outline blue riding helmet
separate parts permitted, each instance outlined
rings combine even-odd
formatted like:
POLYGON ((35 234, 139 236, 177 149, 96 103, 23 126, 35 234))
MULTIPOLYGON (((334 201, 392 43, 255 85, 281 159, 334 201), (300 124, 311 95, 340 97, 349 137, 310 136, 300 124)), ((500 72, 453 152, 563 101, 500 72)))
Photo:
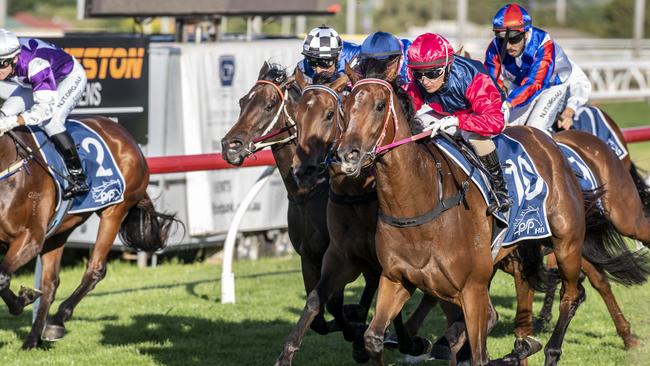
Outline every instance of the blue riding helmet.
POLYGON ((359 56, 362 60, 366 58, 383 59, 402 54, 402 45, 399 39, 387 32, 378 31, 369 35, 362 43, 359 56))
POLYGON ((493 31, 498 32, 503 32, 507 30, 511 31, 526 32, 530 30, 532 26, 532 19, 526 9, 517 4, 508 4, 499 9, 493 19, 493 31))

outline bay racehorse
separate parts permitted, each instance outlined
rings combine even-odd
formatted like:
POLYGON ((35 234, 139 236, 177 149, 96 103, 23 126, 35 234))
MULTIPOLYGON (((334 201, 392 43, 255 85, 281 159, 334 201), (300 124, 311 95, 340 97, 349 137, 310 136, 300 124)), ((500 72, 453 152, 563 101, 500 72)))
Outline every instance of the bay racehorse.
MULTIPOLYGON (((300 346, 310 324, 330 298, 363 274, 367 282, 366 287, 377 288, 381 271, 375 250, 374 236, 377 218, 377 199, 373 174, 366 172, 357 177, 350 177, 335 169, 329 169, 330 184, 327 211, 327 225, 330 236, 330 243, 324 255, 320 279, 308 296, 302 315, 286 341, 276 365, 289 365, 300 346)), ((322 171, 328 168, 327 160, 334 146, 342 116, 341 95, 350 81, 344 74, 332 83, 326 82, 322 84, 319 77, 315 78, 313 85, 307 85, 301 72, 297 70, 295 74, 296 81, 303 93, 295 109, 295 117, 297 136, 297 149, 293 161, 293 174, 298 185, 306 189, 312 189, 317 183, 322 171)), ((341 324, 345 339, 353 342, 353 357, 358 362, 367 362, 368 358, 364 345, 363 334, 366 328, 365 322, 369 308, 365 308, 358 318, 358 322, 341 324)), ((399 347, 402 352, 417 356, 425 352, 430 346, 430 341, 410 335, 405 328, 400 314, 395 318, 395 327, 399 340, 399 347)), ((436 301, 426 294, 422 302, 429 303, 436 301)))
MULTIPOLYGON (((493 271, 493 260, 490 253, 492 218, 486 215, 486 205, 477 189, 462 183, 468 177, 433 145, 404 144, 382 155, 376 155, 375 148, 388 142, 410 138, 408 119, 397 102, 406 96, 401 89, 380 79, 359 80, 357 75, 348 70, 348 76, 356 83, 344 104, 345 119, 342 124, 343 132, 337 152, 343 171, 350 175, 358 175, 364 167, 373 165, 376 173, 379 205, 383 218, 378 224, 376 236, 377 254, 383 269, 377 302, 376 313, 365 335, 366 347, 375 364, 382 364, 383 335, 387 325, 397 314, 416 287, 440 298, 448 300, 462 307, 474 365, 488 364, 486 345, 487 326, 488 287, 493 271), (425 214, 434 218, 416 226, 398 227, 388 224, 390 216, 405 221, 425 214), (441 206, 440 197, 460 196, 459 206, 441 206), (439 183, 438 176, 447 177, 439 183)), ((557 145, 543 132, 523 127, 507 129, 507 135, 525 145, 549 188, 549 196, 545 203, 552 235, 548 244, 557 256, 563 281, 562 299, 558 323, 545 351, 548 365, 556 364, 561 354, 561 346, 565 332, 578 306, 584 299, 584 290, 578 283, 582 248, 585 236, 585 214, 584 203, 579 185, 557 145)), ((517 246, 500 249, 496 261, 511 253, 517 246)))
POLYGON ((7 252, 0 263, 0 295, 13 315, 22 314, 23 308, 38 298, 38 292, 22 289, 17 296, 10 288, 10 277, 20 268, 40 254, 42 262, 40 305, 31 329, 23 344, 24 349, 36 348, 42 339, 55 340, 64 336, 64 323, 71 317, 76 306, 106 275, 106 263, 108 254, 118 233, 126 245, 145 251, 154 251, 165 247, 170 225, 177 220, 173 216, 156 212, 146 191, 149 180, 149 172, 145 158, 137 144, 125 129, 118 124, 104 117, 91 117, 80 121, 101 136, 112 153, 126 183, 123 201, 92 212, 66 215, 56 232, 46 239, 47 229, 57 204, 57 189, 44 161, 38 154, 38 149, 29 131, 22 127, 0 137, 0 166, 7 168, 23 160, 25 168, 0 182, 1 199, 0 214, 4 219, 0 229, 0 241, 7 252), (94 213, 100 216, 99 229, 93 250, 80 284, 72 294, 61 304, 53 318, 46 320, 58 286, 60 265, 65 244, 70 234, 94 213))
MULTIPOLYGON (((319 175, 317 184, 311 189, 303 189, 296 184, 291 171, 292 160, 296 152, 294 119, 294 108, 301 92, 293 80, 282 66, 265 62, 259 71, 258 80, 245 96, 240 99, 240 114, 236 122, 222 140, 222 157, 230 164, 241 165, 244 159, 260 149, 270 146, 288 195, 288 232, 292 245, 301 258, 301 267, 305 291, 307 295, 312 291, 320 277, 323 256, 330 240, 327 228, 326 218, 329 184, 327 175, 319 175)), ((336 321, 327 323, 322 313, 318 315, 310 327, 319 334, 326 334, 340 329, 336 321)), ((328 310, 333 314, 340 314, 343 301, 343 292, 335 294, 328 304, 328 310)), ((376 288, 366 288, 361 296, 359 308, 369 309, 376 288)), ((354 306, 344 307, 350 314, 357 313, 354 306)))

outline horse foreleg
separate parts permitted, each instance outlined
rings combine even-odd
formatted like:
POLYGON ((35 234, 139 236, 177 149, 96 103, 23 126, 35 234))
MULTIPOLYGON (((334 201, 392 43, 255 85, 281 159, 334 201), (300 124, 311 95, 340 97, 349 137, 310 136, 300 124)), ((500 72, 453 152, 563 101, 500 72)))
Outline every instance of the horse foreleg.
POLYGON ((46 242, 46 246, 53 249, 43 251, 41 258, 42 267, 40 288, 42 293, 37 313, 30 332, 26 338, 22 346, 23 349, 29 349, 37 347, 43 335, 43 339, 50 340, 61 338, 63 335, 51 337, 43 332, 51 305, 54 300, 57 289, 59 285, 59 274, 61 258, 63 253, 63 245, 71 232, 66 233, 52 238, 46 242))
POLYGON ((383 365, 383 346, 384 336, 386 329, 392 320, 396 317, 410 297, 413 289, 407 289, 402 283, 390 280, 386 276, 381 275, 379 284, 376 308, 376 313, 364 335, 365 346, 374 365, 383 365))
MULTIPOLYGON (((278 358, 275 365, 291 365, 294 356, 300 347, 310 325, 323 310, 325 305, 334 294, 343 290, 345 285, 353 281, 360 275, 360 271, 351 263, 342 256, 337 255, 333 250, 328 250, 325 254, 323 262, 323 270, 320 279, 313 290, 308 295, 306 304, 298 322, 289 335, 283 347, 283 351, 278 358)), ((346 323, 343 319, 336 319, 341 325, 346 323)), ((346 333, 346 327, 344 327, 344 336, 346 333)), ((336 317, 343 314, 335 314, 336 317)))
POLYGON ((471 350, 472 358, 472 365, 479 366, 488 365, 488 359, 486 343, 487 339, 489 297, 487 287, 479 284, 472 286, 465 286, 461 292, 461 299, 462 309, 464 314, 466 330, 471 350))
POLYGON ((614 323, 618 334, 623 339, 626 349, 635 348, 639 346, 640 344, 639 340, 632 334, 630 324, 624 316, 617 303, 606 275, 598 270, 589 262, 583 259, 582 262, 582 267, 588 278, 592 286, 598 291, 606 305, 614 323))
POLYGON ((65 329, 64 323, 71 318, 74 309, 78 304, 96 285, 100 281, 105 277, 107 257, 116 238, 122 223, 128 211, 129 207, 125 202, 107 208, 102 212, 96 241, 90 258, 80 284, 70 296, 66 300, 62 302, 57 311, 48 324, 46 330, 58 333, 63 333, 65 329))
POLYGON ((31 229, 26 231, 9 244, 9 248, 3 259, 0 263, 0 296, 8 306, 9 312, 13 315, 19 315, 23 312, 24 307, 34 302, 40 295, 40 291, 25 288, 21 288, 17 297, 11 290, 10 285, 11 277, 14 272, 26 264, 35 257, 40 251, 42 247, 44 233, 31 229))
MULTIPOLYGON (((552 335, 545 347, 545 366, 549 366, 556 365, 559 361, 562 351, 562 343, 570 322, 574 316, 580 304, 585 300, 586 296, 584 288, 579 283, 579 279, 581 268, 581 245, 572 244, 568 239, 554 239, 554 252, 556 256, 561 277, 562 277, 561 300, 559 310, 559 317, 552 335)), ((572 242, 583 243, 584 239, 572 242)))
MULTIPOLYGON (((310 256, 310 253, 302 253, 300 258, 301 260, 301 269, 305 291, 308 296, 316 286, 319 280, 321 273, 321 262, 322 258, 319 260, 310 256)), ((313 321, 310 326, 312 330, 321 335, 325 335, 334 330, 334 325, 336 324, 326 322, 323 312, 320 312, 313 321)))

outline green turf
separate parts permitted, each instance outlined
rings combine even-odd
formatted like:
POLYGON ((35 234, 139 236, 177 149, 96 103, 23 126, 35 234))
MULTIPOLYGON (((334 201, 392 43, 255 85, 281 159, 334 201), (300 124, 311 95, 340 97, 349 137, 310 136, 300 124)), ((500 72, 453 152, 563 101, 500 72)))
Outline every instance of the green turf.
MULTIPOLYGON (((110 263, 107 277, 80 305, 68 325, 68 333, 62 341, 46 344, 45 349, 27 352, 19 351, 22 340, 29 330, 30 312, 14 318, 4 311, 0 317, 0 364, 8 365, 271 365, 280 352, 283 342, 304 306, 304 298, 298 257, 238 262, 235 266, 237 293, 237 305, 220 305, 220 267, 206 264, 183 265, 166 263, 156 268, 139 269, 133 265, 116 262, 110 263)), ((588 299, 578 311, 566 338, 562 360, 564 365, 604 365, 637 364, 648 357, 648 348, 626 352, 598 295, 588 286, 588 299)), ((310 331, 295 359, 295 365, 353 365, 350 345, 344 342, 340 334, 320 336, 310 331)), ((515 306, 513 283, 507 275, 499 274, 493 282, 492 297, 501 317, 489 340, 490 354, 496 356, 510 352, 513 340, 511 332, 515 306)), ((646 303, 650 293, 650 285, 631 289, 613 287, 623 311, 644 343, 650 341, 646 303)), ((83 268, 77 267, 63 270, 59 298, 67 296, 79 282, 83 268)), ((426 322, 423 334, 432 337, 441 332, 443 324, 441 313, 435 310, 426 322)), ((13 279, 12 287, 31 284, 33 280, 27 274, 13 279)), ((346 293, 351 298, 358 298, 361 284, 358 280, 346 293)), ((394 365, 400 356, 389 350, 385 358, 394 365)), ((542 365, 542 355, 535 355, 530 365, 542 365)), ((544 332, 540 337, 545 342, 550 334, 544 332)), ((536 308, 541 306, 538 297, 536 308)))

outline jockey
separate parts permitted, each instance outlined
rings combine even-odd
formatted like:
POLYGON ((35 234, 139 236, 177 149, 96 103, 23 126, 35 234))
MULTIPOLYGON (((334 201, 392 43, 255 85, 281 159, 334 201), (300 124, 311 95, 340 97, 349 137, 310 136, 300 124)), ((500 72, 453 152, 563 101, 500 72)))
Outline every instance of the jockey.
POLYGON ((417 118, 432 129, 432 136, 441 130, 454 135, 458 128, 461 135, 471 146, 489 172, 492 186, 495 192, 497 202, 488 209, 493 212, 507 209, 512 203, 507 191, 495 145, 490 136, 499 135, 504 128, 504 117, 501 111, 501 99, 498 89, 487 74, 482 63, 456 55, 450 42, 438 34, 426 33, 416 38, 408 50, 408 70, 411 82, 407 85, 406 90, 413 100, 415 108, 418 112, 417 118))
POLYGON ((571 62, 560 46, 555 43, 545 31, 532 27, 532 19, 524 8, 516 4, 508 4, 501 8, 496 14, 493 20, 493 29, 495 36, 486 53, 485 65, 491 77, 495 80, 504 96, 503 110, 510 125, 530 125, 548 132, 566 102, 566 109, 562 111, 560 127, 566 128, 576 108, 587 102, 591 87, 590 83, 580 68, 571 62))
POLYGON ((407 51, 412 42, 407 39, 399 39, 389 33, 380 31, 371 34, 364 40, 361 46, 359 54, 357 57, 359 62, 358 66, 361 73, 365 75, 367 70, 371 68, 377 68, 381 64, 387 72, 386 75, 395 75, 398 79, 398 84, 402 85, 407 83, 408 79, 407 65, 407 51))
POLYGON ((311 82, 316 74, 324 74, 329 75, 331 80, 336 79, 340 73, 345 73, 345 65, 346 61, 353 66, 352 60, 359 52, 360 47, 353 43, 342 41, 337 32, 333 29, 322 24, 321 26, 313 29, 308 33, 303 43, 303 49, 302 54, 306 57, 298 63, 296 68, 300 70, 305 76, 306 81, 311 82))
POLYGON ((72 181, 62 196, 66 199, 89 190, 76 147, 64 124, 67 118, 82 96, 87 80, 84 69, 74 57, 52 44, 33 38, 18 38, 14 33, 0 28, 0 80, 13 83, 18 86, 0 109, 0 135, 18 126, 39 126, 45 131, 64 160, 72 181))

